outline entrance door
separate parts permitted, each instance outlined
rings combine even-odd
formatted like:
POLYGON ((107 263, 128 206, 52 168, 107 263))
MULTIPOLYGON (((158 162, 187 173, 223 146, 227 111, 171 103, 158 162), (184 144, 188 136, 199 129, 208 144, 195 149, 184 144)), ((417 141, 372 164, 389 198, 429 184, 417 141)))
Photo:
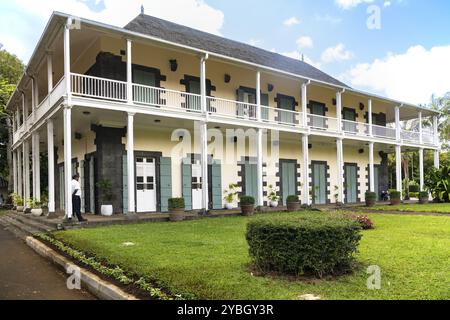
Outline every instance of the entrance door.
POLYGON ((319 103, 315 102, 311 102, 311 115, 312 113, 311 120, 311 126, 315 128, 316 129, 326 129, 326 120, 325 116, 326 108, 324 104, 319 103))
POLYGON ((194 210, 198 210, 202 209, 202 196, 203 198, 202 189, 203 185, 202 184, 202 170, 200 161, 196 161, 192 166, 192 180, 191 178, 192 184, 192 209, 194 210))
POLYGON ((343 130, 348 133, 357 133, 357 124, 355 123, 356 119, 356 114, 355 110, 352 109, 344 108, 343 113, 343 130))
POLYGON ((314 204, 326 204, 327 202, 327 194, 326 171, 326 164, 324 163, 313 163, 312 165, 313 177, 313 184, 314 200, 314 204))
POLYGON ((156 212, 156 172, 155 159, 145 158, 138 158, 136 162, 136 186, 137 212, 156 212))
POLYGON ((377 201, 381 200, 380 199, 379 179, 380 166, 374 166, 374 190, 377 196, 377 201))
POLYGON ((257 165, 252 163, 247 162, 245 165, 245 195, 253 197, 255 200, 257 204, 258 202, 257 179, 257 165))
POLYGON ((256 118, 256 106, 255 108, 256 100, 256 91, 254 92, 250 92, 250 90, 238 90, 238 101, 245 103, 246 104, 237 104, 237 115, 240 117, 254 119, 256 118))
POLYGON ((355 165, 349 164, 345 164, 344 168, 345 180, 345 202, 348 203, 355 203, 358 201, 357 198, 357 166, 355 165))
POLYGON ((153 105, 157 106, 158 104, 159 91, 155 89, 148 87, 156 87, 156 77, 155 73, 149 70, 138 68, 134 68, 133 73, 133 83, 143 86, 138 86, 134 87, 133 91, 133 97, 135 102, 153 105))
POLYGON ((282 204, 284 205, 288 204, 286 202, 288 196, 297 194, 297 182, 296 167, 296 163, 292 162, 285 162, 281 161, 281 181, 282 189, 281 187, 282 199, 282 204))
POLYGON ((278 108, 282 110, 279 110, 278 109, 279 117, 279 122, 285 124, 295 124, 295 114, 292 112, 295 111, 295 98, 291 97, 278 95, 277 99, 278 103, 278 108))

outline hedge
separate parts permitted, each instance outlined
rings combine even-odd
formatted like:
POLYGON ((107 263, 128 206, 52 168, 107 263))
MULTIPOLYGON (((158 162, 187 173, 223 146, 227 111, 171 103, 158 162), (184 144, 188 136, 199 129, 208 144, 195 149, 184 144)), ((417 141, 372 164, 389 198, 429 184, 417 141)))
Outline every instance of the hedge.
POLYGON ((184 209, 185 207, 185 203, 184 198, 170 198, 169 197, 168 202, 169 209, 184 209))
POLYGON ((278 216, 274 218, 259 219, 248 222, 246 237, 249 247, 249 253, 255 267, 264 272, 274 272, 291 275, 312 274, 321 277, 325 275, 343 272, 351 269, 361 236, 360 232, 361 226, 350 218, 330 216, 323 214, 306 214, 298 217, 288 217, 278 216))
POLYGON ((240 199, 240 204, 243 205, 254 205, 255 203, 255 198, 250 196, 242 196, 240 199))

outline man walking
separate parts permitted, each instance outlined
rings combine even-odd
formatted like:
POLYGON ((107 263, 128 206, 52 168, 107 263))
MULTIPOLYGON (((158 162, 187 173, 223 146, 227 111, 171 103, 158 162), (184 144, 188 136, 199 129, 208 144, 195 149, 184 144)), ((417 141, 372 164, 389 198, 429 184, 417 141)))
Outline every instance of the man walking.
POLYGON ((74 214, 76 215, 79 222, 83 222, 88 221, 82 217, 81 214, 81 187, 79 181, 79 174, 75 174, 73 177, 72 184, 71 182, 72 188, 72 209, 74 214))

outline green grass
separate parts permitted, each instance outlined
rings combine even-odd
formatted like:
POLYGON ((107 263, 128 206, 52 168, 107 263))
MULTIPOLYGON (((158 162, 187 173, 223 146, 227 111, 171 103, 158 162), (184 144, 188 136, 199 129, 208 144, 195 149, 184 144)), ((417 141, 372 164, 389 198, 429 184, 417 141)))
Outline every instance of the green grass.
POLYGON ((129 271, 154 277, 169 285, 175 293, 190 293, 201 299, 298 299, 299 295, 310 293, 319 295, 324 299, 450 299, 450 217, 417 216, 372 215, 377 229, 364 232, 357 259, 363 266, 354 274, 326 280, 311 280, 289 279, 253 276, 248 268, 249 259, 245 237, 246 222, 253 218, 241 217, 206 219, 176 223, 152 223, 65 231, 56 233, 57 238, 120 266, 129 271), (367 276, 366 269, 368 265, 379 265, 382 271, 382 289, 374 291, 366 289, 367 276), (123 242, 134 242, 135 246, 124 247, 123 242))
POLYGON ((0 209, 0 217, 5 215, 9 213, 10 211, 4 209, 0 209))
POLYGON ((418 212, 441 213, 450 213, 450 203, 432 203, 428 204, 403 204, 394 206, 388 205, 379 205, 372 208, 371 209, 383 211, 390 211, 413 212, 418 212))

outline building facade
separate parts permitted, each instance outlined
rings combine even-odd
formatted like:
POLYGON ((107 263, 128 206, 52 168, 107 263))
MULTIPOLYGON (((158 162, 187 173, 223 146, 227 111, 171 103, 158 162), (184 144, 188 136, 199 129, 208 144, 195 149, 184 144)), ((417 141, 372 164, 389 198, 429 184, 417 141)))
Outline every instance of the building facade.
POLYGON ((71 214, 70 180, 74 173, 80 174, 83 188, 82 207, 85 212, 98 213, 104 193, 97 182, 108 181, 114 190, 113 206, 116 213, 163 212, 168 211, 168 198, 183 197, 188 210, 220 209, 224 207, 223 197, 230 184, 236 184, 240 194, 254 196, 259 206, 269 205, 268 193, 272 188, 279 196, 279 204, 284 205, 288 195, 299 195, 304 204, 355 203, 363 201, 366 190, 380 193, 387 190, 387 154, 397 153, 397 189, 401 190, 401 151, 418 151, 420 156, 420 183, 423 190, 423 151, 431 149, 435 154, 435 165, 439 166, 439 144, 437 132, 437 114, 428 109, 355 90, 306 63, 142 14, 123 29, 54 12, 7 108, 14 114, 13 158, 14 170, 14 188, 22 197, 40 199, 44 187, 48 192, 50 213, 59 210, 71 214), (434 128, 423 128, 420 120, 414 130, 403 130, 401 124, 404 120, 433 118, 434 128), (42 159, 49 181, 42 182, 42 159))

